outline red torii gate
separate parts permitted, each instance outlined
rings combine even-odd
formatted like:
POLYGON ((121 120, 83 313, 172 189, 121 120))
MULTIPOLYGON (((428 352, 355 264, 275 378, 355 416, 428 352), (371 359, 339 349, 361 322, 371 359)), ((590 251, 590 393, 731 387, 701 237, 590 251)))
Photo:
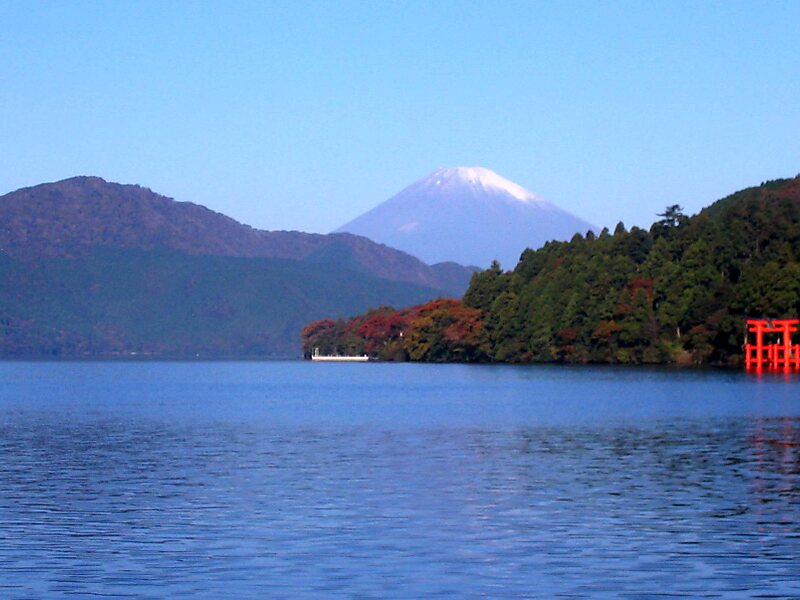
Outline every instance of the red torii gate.
POLYGON ((745 364, 747 368, 768 366, 769 367, 800 368, 800 344, 792 344, 792 334, 797 332, 800 325, 800 319, 747 319, 748 333, 755 333, 755 344, 750 343, 749 339, 746 340, 745 349, 745 364), (764 334, 780 334, 777 341, 766 344, 764 338, 764 334))

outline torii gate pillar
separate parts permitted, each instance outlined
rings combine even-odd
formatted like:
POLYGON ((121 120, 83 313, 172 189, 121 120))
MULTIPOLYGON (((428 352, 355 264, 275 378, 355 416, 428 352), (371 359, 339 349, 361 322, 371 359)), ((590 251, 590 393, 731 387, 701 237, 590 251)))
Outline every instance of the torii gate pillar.
POLYGON ((765 366, 777 368, 782 367, 786 369, 791 367, 800 368, 800 344, 792 344, 792 334, 796 333, 800 324, 800 319, 747 319, 748 334, 755 334, 755 343, 753 344, 748 341, 745 345, 745 364, 747 368, 755 367, 759 369, 765 366), (765 344, 764 334, 779 334, 778 340, 771 343, 765 344))

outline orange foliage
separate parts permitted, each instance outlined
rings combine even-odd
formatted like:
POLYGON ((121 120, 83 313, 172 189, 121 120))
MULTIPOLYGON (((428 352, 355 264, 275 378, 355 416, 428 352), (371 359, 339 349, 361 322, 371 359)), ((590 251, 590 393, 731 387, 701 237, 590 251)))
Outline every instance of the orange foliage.
POLYGON ((322 319, 310 323, 304 327, 301 333, 302 340, 306 340, 315 337, 334 328, 337 323, 331 319, 322 319))
POLYGON ((641 289, 645 292, 648 298, 652 298, 653 292, 654 280, 649 278, 635 277, 630 280, 627 284, 626 287, 632 297, 634 297, 637 291, 641 289))
MULTIPOLYGON (((483 311, 466 307, 458 300, 444 298, 397 311, 389 308, 381 308, 350 319, 338 332, 333 332, 334 337, 360 340, 364 352, 374 356, 386 352, 387 356, 393 356, 401 349, 409 354, 412 348, 419 348, 419 344, 428 344, 436 360, 446 360, 465 355, 478 356, 484 317, 483 311)), ((303 331, 303 339, 308 340, 333 331, 337 322, 328 319, 309 324, 303 331)))

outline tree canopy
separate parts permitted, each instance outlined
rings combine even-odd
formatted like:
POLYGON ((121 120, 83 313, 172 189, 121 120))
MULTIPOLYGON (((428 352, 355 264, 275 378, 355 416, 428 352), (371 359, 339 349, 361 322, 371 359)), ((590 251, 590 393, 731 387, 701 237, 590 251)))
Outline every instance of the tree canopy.
MULTIPOLYGON (((382 357, 386 352, 373 344, 390 345, 395 355, 417 360, 495 361, 499 362, 712 363, 730 364, 740 362, 746 317, 794 317, 800 314, 800 178, 768 182, 722 199, 691 218, 684 215, 680 205, 669 205, 649 230, 618 224, 611 235, 606 229, 598 236, 576 236, 569 242, 550 242, 537 250, 526 250, 513 271, 504 272, 497 263, 474 275, 462 302, 447 300, 398 312, 381 309, 398 320, 396 328, 374 339, 356 327, 362 317, 342 326, 368 351, 382 357)), ((304 342, 315 338, 312 330, 305 331, 304 342)))

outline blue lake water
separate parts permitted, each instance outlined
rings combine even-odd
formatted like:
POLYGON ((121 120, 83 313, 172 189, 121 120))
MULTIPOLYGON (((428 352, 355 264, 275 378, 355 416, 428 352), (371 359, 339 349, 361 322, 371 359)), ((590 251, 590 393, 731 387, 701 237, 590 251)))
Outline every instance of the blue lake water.
POLYGON ((387 364, 314 364, 303 362, 150 363, 0 363, 0 598, 82 597, 391 598, 480 597, 517 598, 800 598, 800 378, 796 375, 753 376, 732 371, 387 364))

